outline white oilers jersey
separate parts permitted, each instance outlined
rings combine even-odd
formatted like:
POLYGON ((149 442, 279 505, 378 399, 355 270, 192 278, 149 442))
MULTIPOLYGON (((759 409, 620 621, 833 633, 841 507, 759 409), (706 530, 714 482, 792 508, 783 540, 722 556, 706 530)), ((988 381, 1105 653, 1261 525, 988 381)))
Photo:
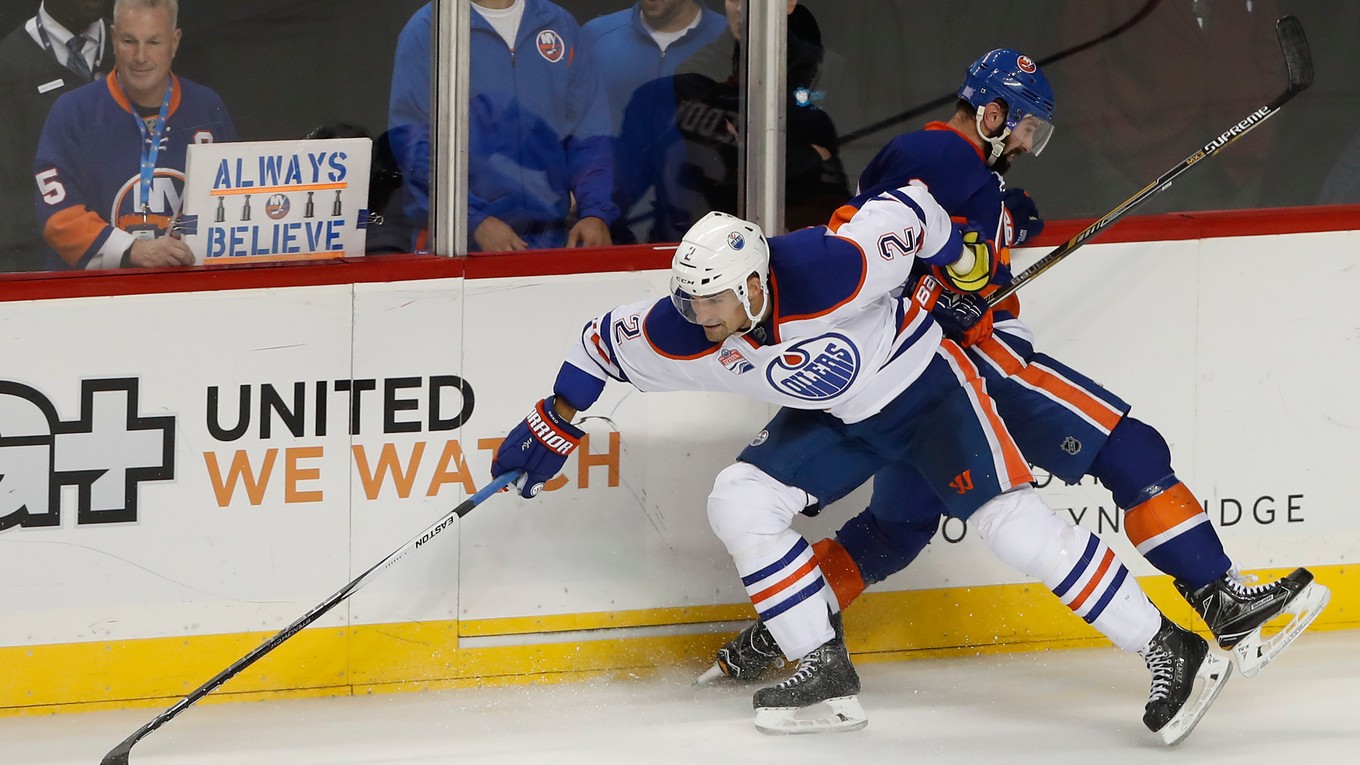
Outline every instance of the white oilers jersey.
POLYGON ((924 303, 911 290, 896 297, 918 259, 938 266, 957 261, 962 246, 946 214, 923 189, 909 187, 890 191, 864 204, 849 220, 837 224, 835 230, 819 226, 771 238, 769 297, 773 309, 762 324, 764 342, 757 341, 758 331, 714 343, 707 339, 701 326, 689 323, 667 298, 621 306, 586 325, 579 346, 574 348, 566 361, 594 376, 625 381, 644 391, 702 390, 735 392, 785 407, 824 410, 850 424, 874 415, 916 380, 933 357, 942 335, 924 303))

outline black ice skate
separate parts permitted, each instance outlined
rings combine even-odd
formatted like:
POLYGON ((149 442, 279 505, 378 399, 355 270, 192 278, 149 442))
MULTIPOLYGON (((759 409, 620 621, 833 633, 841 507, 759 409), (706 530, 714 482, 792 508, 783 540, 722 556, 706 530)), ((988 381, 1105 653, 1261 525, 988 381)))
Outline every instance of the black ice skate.
POLYGON ((1161 627, 1149 644, 1139 651, 1152 675, 1152 685, 1143 720, 1149 729, 1160 734, 1166 745, 1175 744, 1188 736, 1220 692, 1231 674, 1232 664, 1229 660, 1210 651, 1207 642, 1197 635, 1176 625, 1163 616, 1161 627), (1197 679, 1200 683, 1198 694, 1194 693, 1197 679))
POLYGON ((810 733, 859 730, 867 725, 867 719, 857 698, 861 683, 845 647, 839 614, 832 617, 836 635, 829 641, 803 657, 793 675, 779 684, 758 690, 753 696, 753 705, 756 711, 755 727, 763 733, 774 734, 810 733))
POLYGON ((756 680, 772 668, 777 669, 786 665, 783 653, 772 635, 762 621, 757 621, 716 651, 714 665, 702 674, 694 683, 701 684, 724 677, 737 681, 747 682, 756 680))
POLYGON ((1313 581, 1312 574, 1301 567, 1283 578, 1264 585, 1248 586, 1256 577, 1240 577, 1234 569, 1213 582, 1192 592, 1178 580, 1176 587, 1201 617, 1224 649, 1230 649, 1237 658, 1238 668, 1244 676, 1251 677, 1272 660, 1312 623, 1329 602, 1329 589, 1313 581), (1294 617, 1269 639, 1263 637, 1261 627, 1284 613, 1294 617))

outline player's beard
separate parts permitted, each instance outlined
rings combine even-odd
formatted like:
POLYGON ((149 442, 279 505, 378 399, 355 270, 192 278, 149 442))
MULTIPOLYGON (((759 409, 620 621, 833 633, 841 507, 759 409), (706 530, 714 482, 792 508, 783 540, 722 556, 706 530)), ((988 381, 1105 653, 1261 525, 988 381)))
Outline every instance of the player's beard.
POLYGON ((992 164, 991 169, 995 172, 1004 176, 1011 168, 1014 158, 1021 152, 1003 152, 1001 156, 992 164))

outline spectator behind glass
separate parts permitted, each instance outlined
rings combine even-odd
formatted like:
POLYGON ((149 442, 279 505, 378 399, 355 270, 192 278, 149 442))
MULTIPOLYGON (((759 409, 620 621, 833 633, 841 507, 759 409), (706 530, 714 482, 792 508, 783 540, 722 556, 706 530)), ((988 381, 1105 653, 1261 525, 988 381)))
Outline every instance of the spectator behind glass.
POLYGON ((366 254, 392 254, 410 252, 410 232, 395 219, 401 216, 388 217, 390 205, 402 185, 402 175, 392 152, 389 133, 384 133, 375 139, 367 128, 355 123, 343 121, 317 126, 302 137, 308 140, 319 140, 341 138, 368 138, 373 141, 367 202, 367 208, 372 219, 366 231, 366 254))
MULTIPOLYGON (((1053 69, 1053 87, 1067 95, 1057 118, 1061 121, 1063 140, 1055 143, 1055 156, 1083 170, 1051 191, 1071 200, 1087 199, 1089 207, 1077 214, 1102 214, 1278 94, 1286 77, 1274 26, 1282 12, 1276 0, 1172 0, 1158 4, 1142 22, 1053 69)), ((1279 123, 1272 119, 1221 156, 1197 169, 1193 179, 1177 183, 1139 212, 1230 209, 1256 206, 1261 194, 1264 163, 1274 152, 1279 123)), ((1066 32, 1057 49, 1088 40, 1135 16, 1147 0, 1109 0, 1096 3, 1071 3, 1064 6, 1061 28, 1066 32)), ((1044 180, 1028 187, 1038 196, 1044 180)))
MULTIPOLYGON (((608 106, 594 59, 583 44, 580 27, 568 12, 547 0, 472 0, 469 164, 468 170, 470 251, 498 251, 612 244, 608 228, 619 215, 612 199, 613 179, 608 106)), ((428 221, 430 168, 430 70, 433 5, 428 3, 413 16, 401 33, 396 53, 389 113, 391 141, 407 184, 407 214, 418 224, 428 221)), ((419 236, 414 246, 424 250, 426 237, 419 236)))
POLYGON ((56 98, 101 76, 114 66, 109 33, 104 17, 111 11, 112 0, 47 0, 37 5, 37 14, 0 41, 0 208, 10 212, 9 218, 0 230, 0 272, 41 270, 47 249, 35 218, 30 213, 34 184, 32 167, 44 121, 56 98))
POLYGON ((188 247, 170 232, 170 224, 179 211, 183 195, 186 151, 189 144, 235 140, 235 129, 219 96, 209 89, 174 75, 170 69, 180 42, 177 0, 116 0, 112 32, 116 64, 112 75, 60 97, 44 124, 34 167, 37 184, 35 203, 53 268, 101 269, 190 265, 195 261, 188 247))
MULTIPOLYGON (((738 155, 740 102, 742 98, 740 40, 744 11, 743 0, 726 0, 728 31, 680 67, 674 81, 678 103, 677 126, 686 144, 687 160, 682 172, 682 184, 691 191, 692 215, 710 209, 734 213, 738 212, 738 155)), ((834 210, 849 198, 847 178, 839 157, 839 139, 832 118, 817 105, 825 94, 818 90, 824 54, 818 24, 809 10, 789 0, 786 113, 785 224, 788 230, 827 223, 834 210)))
POLYGON ((675 98, 671 77, 682 62, 723 34, 727 24, 723 16, 693 0, 639 0, 633 7, 593 19, 583 26, 584 37, 599 64, 611 111, 614 148, 615 200, 623 214, 610 230, 615 242, 677 242, 692 222, 687 211, 675 198, 684 149, 674 132, 675 98))

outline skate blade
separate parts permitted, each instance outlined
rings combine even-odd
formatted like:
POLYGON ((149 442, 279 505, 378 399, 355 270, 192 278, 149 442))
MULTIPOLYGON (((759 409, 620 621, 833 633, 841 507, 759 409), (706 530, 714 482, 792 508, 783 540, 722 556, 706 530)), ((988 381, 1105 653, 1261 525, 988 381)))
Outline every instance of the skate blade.
POLYGON ((1177 714, 1158 732, 1165 744, 1170 745, 1177 744, 1189 735, 1219 694, 1232 673, 1232 661, 1210 650, 1196 674, 1196 683, 1199 687, 1199 694, 1187 702, 1177 714))
POLYGON ((695 679, 692 684, 697 686, 709 684, 727 677, 721 666, 715 662, 714 664, 695 679))
POLYGON ((855 695, 830 699, 804 707, 772 707, 756 709, 754 725, 760 732, 771 735, 780 735, 833 732, 846 732, 863 729, 869 721, 855 695))
POLYGON ((1303 589, 1289 604, 1284 613, 1293 614, 1293 619, 1283 626, 1281 630, 1266 639, 1260 627, 1232 648, 1239 670, 1244 677, 1253 677, 1294 641, 1317 617, 1326 607, 1330 599, 1330 589, 1314 581, 1303 589))

